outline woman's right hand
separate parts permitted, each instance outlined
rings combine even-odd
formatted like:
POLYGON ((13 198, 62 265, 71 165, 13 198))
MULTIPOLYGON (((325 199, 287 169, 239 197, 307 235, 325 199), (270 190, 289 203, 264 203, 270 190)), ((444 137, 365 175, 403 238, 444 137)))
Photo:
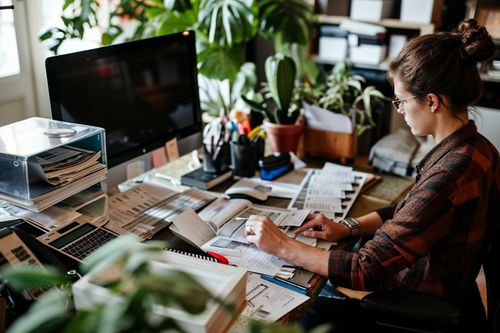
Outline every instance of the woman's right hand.
POLYGON ((346 238, 351 236, 351 230, 345 224, 337 223, 322 214, 309 214, 305 222, 302 226, 298 228, 293 231, 296 235, 302 232, 304 236, 312 238, 318 238, 323 239, 329 241, 337 241, 341 239, 346 238))

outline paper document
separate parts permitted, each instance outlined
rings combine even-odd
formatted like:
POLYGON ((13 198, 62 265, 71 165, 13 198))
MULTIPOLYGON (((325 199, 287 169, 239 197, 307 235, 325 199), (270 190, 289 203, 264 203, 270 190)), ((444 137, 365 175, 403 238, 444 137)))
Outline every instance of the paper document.
MULTIPOLYGON (((246 219, 253 215, 265 216, 272 220, 278 227, 300 226, 311 210, 290 210, 258 205, 252 205, 250 201, 242 199, 234 199, 230 200, 223 198, 219 198, 199 213, 200 218, 205 221, 206 224, 210 225, 212 230, 211 237, 220 236, 242 241, 246 241, 244 232, 246 219)), ((197 227, 193 225, 193 228, 197 227)), ((206 235, 208 238, 210 235, 206 235)))
POLYGON ((300 189, 300 185, 296 184, 287 183, 274 181, 261 180, 260 178, 255 177, 253 178, 247 179, 266 187, 270 188, 271 190, 267 195, 274 197, 291 199, 296 196, 300 189))
POLYGON ((290 210, 264 206, 252 205, 249 201, 241 199, 231 199, 219 198, 197 214, 192 210, 186 210, 175 218, 170 228, 177 236, 206 251, 214 251, 227 257, 230 263, 247 268, 248 270, 270 275, 275 275, 283 265, 288 265, 287 262, 266 253, 246 241, 245 230, 246 221, 250 215, 266 216, 273 220, 275 224, 283 229, 292 226, 300 226, 309 214, 309 210, 290 210))
MULTIPOLYGON (((246 295, 247 305, 242 313, 242 317, 253 318, 259 320, 263 320, 267 322, 272 322, 277 320, 295 308, 309 299, 309 297, 260 278, 258 274, 248 273, 246 295)), ((244 327, 246 323, 241 323, 244 327)))
POLYGON ((344 219, 352 206, 356 198, 359 194, 367 176, 366 173, 353 171, 351 167, 347 167, 327 162, 322 170, 310 170, 304 178, 301 184, 299 193, 294 197, 290 203, 289 208, 305 209, 309 209, 315 213, 323 213, 328 217, 338 221, 344 219))
POLYGON ((34 161, 29 161, 30 169, 33 174, 32 180, 41 180, 53 185, 65 185, 101 169, 106 166, 98 162, 101 156, 101 152, 90 151, 79 148, 69 146, 65 146, 49 150, 39 154, 34 157, 34 161))
POLYGON ((314 129, 326 131, 331 131, 345 133, 353 133, 353 124, 351 118, 343 114, 339 114, 319 107, 314 105, 310 105, 306 103, 303 103, 308 126, 314 129))
POLYGON ((8 205, 4 208, 13 215, 39 227, 47 231, 61 227, 74 221, 79 217, 79 220, 88 222, 97 226, 103 225, 107 219, 108 207, 107 194, 96 188, 91 188, 66 199, 61 202, 46 209, 41 212, 35 212, 12 205, 8 205))
POLYGON ((179 214, 190 208, 197 210, 205 206, 216 198, 212 194, 195 189, 190 189, 181 193, 175 192, 164 187, 158 186, 148 183, 143 183, 125 192, 114 195, 110 198, 110 212, 109 210, 110 221, 105 227, 119 234, 133 233, 144 239, 149 238, 157 232, 168 225, 179 214))

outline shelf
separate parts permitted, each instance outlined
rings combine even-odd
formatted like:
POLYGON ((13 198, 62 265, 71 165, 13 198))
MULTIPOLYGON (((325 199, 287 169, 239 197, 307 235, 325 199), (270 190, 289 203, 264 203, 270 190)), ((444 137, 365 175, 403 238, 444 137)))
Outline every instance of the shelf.
POLYGON ((500 75, 497 75, 485 74, 484 73, 480 75, 482 80, 485 81, 491 82, 500 83, 500 75))
MULTIPOLYGON (((384 60, 384 61, 377 65, 364 64, 360 63, 353 63, 353 66, 357 68, 368 69, 376 70, 381 71, 387 71, 389 68, 389 60, 384 60)), ((332 60, 320 58, 318 55, 313 55, 312 54, 311 59, 317 63, 322 64, 330 65, 334 65, 339 61, 335 60, 332 60)), ((349 61, 349 58, 345 60, 349 61)))
MULTIPOLYGON (((434 24, 431 23, 427 24, 423 24, 406 22, 402 22, 398 19, 389 18, 376 21, 363 21, 363 22, 375 24, 383 26, 387 28, 399 29, 416 30, 420 31, 420 35, 432 33, 434 32, 435 28, 434 24)), ((318 15, 318 22, 321 24, 340 24, 344 20, 352 18, 344 16, 318 15)))

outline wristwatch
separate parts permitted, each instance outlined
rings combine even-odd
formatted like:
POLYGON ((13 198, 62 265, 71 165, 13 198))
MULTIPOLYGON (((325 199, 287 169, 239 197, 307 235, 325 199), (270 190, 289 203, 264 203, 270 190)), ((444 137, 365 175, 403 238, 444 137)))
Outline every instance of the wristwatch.
POLYGON ((350 228, 351 232, 351 237, 357 236, 359 233, 359 223, 355 218, 349 217, 339 222, 343 224, 344 224, 350 228))

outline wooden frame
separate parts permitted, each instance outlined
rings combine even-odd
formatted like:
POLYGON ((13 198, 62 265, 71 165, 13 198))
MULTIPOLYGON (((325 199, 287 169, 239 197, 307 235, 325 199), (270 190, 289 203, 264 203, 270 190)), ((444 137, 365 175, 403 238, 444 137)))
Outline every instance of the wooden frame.
POLYGON ((476 14, 476 19, 479 24, 484 26, 489 32, 493 39, 500 39, 500 6, 487 6, 483 7, 478 7, 476 14))

